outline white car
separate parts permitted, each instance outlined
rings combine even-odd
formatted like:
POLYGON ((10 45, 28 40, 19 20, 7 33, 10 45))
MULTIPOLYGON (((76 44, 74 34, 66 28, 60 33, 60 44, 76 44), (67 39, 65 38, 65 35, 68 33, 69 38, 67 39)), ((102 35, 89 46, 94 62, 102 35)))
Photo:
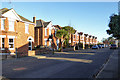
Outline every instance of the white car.
POLYGON ((93 44, 92 49, 99 49, 98 45, 94 45, 93 44))

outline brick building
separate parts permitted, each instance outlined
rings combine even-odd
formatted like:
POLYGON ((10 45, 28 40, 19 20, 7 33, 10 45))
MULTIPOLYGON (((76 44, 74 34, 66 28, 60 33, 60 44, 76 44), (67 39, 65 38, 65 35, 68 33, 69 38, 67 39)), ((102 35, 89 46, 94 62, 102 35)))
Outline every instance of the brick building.
POLYGON ((18 53, 23 53, 23 51, 26 56, 28 52, 30 49, 31 51, 34 46, 34 23, 25 18, 18 14, 16 12, 14 9, 10 9, 4 8, 2 9, 0 9, 0 14, 1 12, 0 19, 0 47, 1 51, 0 53, 15 53, 15 52, 17 48, 18 53))
POLYGON ((36 20, 35 16, 33 19, 33 20, 36 25, 35 30, 35 46, 40 46, 38 45, 43 46, 45 46, 57 49, 61 46, 60 41, 55 35, 57 30, 61 29, 62 28, 58 25, 52 25, 52 22, 51 21, 47 22, 44 21, 40 19, 41 20, 36 20))

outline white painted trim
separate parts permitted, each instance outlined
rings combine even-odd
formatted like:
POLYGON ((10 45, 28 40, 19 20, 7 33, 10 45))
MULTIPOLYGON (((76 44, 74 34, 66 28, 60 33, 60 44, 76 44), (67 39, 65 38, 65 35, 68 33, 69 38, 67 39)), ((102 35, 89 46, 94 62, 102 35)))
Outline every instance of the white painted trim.
POLYGON ((34 43, 34 38, 31 36, 29 36, 27 40, 28 41, 33 41, 34 43), (29 40, 30 37, 32 40, 29 40))
POLYGON ((43 36, 47 36, 48 32, 46 34, 47 28, 45 28, 45 35, 43 36))
POLYGON ((5 44, 5 40, 6 36, 2 36, 1 39, 1 50, 5 50, 5 48, 2 48, 2 38, 4 38, 4 46, 5 44))
POLYGON ((15 25, 14 27, 15 23, 15 20, 11 19, 8 19, 8 23, 11 22, 13 22, 13 27, 12 25, 13 29, 14 30, 11 30, 10 23, 9 26, 9 31, 14 31, 15 31, 15 25))
POLYGON ((15 36, 8 36, 8 38, 15 38, 15 36))
POLYGON ((22 21, 22 20, 15 11, 16 10, 12 9, 10 10, 5 13, 1 15, 7 17, 5 16, 8 12, 12 11, 17 18, 18 18, 18 20, 22 21))
POLYGON ((45 39, 43 40, 47 40, 49 39, 45 39))
POLYGON ((6 35, 0 35, 0 37, 5 38, 6 38, 6 35))
POLYGON ((29 34, 29 24, 25 23, 25 33, 29 34), (26 27, 28 27, 26 28, 26 27), (27 29, 27 30, 26 29, 27 29))

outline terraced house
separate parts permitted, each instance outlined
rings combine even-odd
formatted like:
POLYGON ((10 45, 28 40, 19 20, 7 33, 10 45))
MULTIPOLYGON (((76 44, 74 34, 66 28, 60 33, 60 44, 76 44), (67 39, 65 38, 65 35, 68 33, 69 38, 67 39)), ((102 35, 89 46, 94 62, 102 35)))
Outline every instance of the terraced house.
POLYGON ((16 52, 17 51, 19 53, 23 53, 24 51, 24 55, 28 55, 27 54, 30 49, 31 51, 34 46, 34 28, 35 24, 29 20, 16 13, 17 12, 13 9, 2 8, 4 9, 0 9, 1 14, 0 17, 0 45, 1 53, 11 53, 11 54, 16 52))

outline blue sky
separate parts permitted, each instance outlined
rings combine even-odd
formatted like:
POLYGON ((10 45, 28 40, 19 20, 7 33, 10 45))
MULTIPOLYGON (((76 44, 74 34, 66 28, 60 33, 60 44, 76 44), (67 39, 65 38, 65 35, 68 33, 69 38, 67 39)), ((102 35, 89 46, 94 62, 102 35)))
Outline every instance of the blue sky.
POLYGON ((53 25, 67 26, 67 25, 71 24, 71 26, 75 28, 77 31, 86 33, 87 34, 92 35, 98 37, 98 41, 101 41, 102 38, 106 38, 110 36, 106 34, 106 29, 108 29, 109 17, 110 16, 114 13, 118 14, 118 3, 116 2, 13 2, 10 4, 9 2, 6 2, 2 3, 2 8, 6 7, 9 8, 14 8, 17 13, 32 21, 34 15, 38 19, 43 19, 45 21, 52 21, 53 25))

